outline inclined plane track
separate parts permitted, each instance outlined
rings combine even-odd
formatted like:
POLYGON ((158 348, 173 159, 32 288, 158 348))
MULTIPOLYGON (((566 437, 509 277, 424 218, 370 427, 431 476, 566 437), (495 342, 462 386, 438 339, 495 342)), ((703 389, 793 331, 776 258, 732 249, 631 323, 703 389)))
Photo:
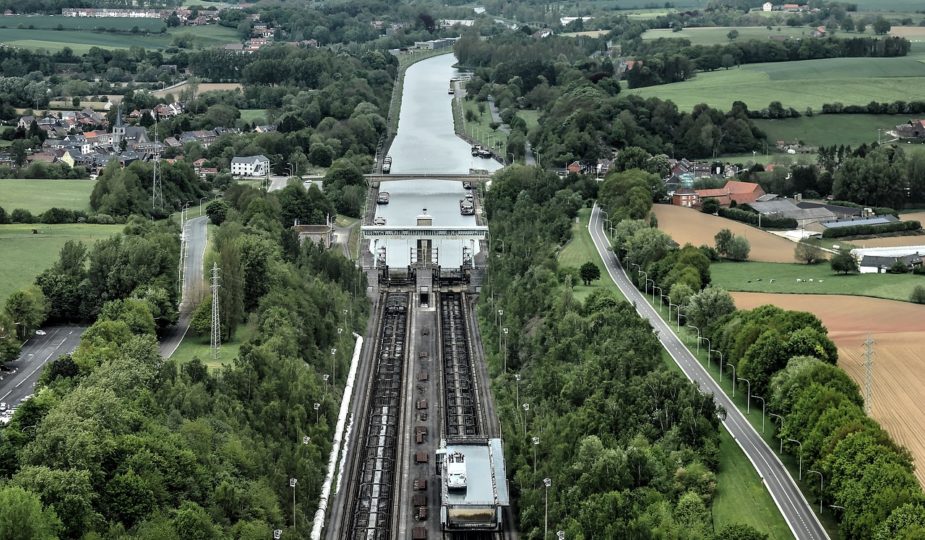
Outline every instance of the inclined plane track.
POLYGON ((352 511, 346 518, 348 525, 346 532, 352 540, 387 540, 391 537, 392 515, 395 480, 397 443, 400 436, 400 415, 403 369, 408 348, 408 337, 410 310, 410 298, 408 293, 390 293, 383 295, 378 340, 373 358, 376 364, 371 376, 366 413, 365 429, 357 442, 356 458, 358 462, 356 476, 351 488, 355 490, 353 497, 352 511))
POLYGON ((466 307, 466 299, 464 293, 441 293, 440 298, 440 310, 439 317, 443 378, 444 404, 443 432, 447 438, 473 437, 482 435, 482 422, 478 391, 473 373, 470 336, 467 326, 466 307))

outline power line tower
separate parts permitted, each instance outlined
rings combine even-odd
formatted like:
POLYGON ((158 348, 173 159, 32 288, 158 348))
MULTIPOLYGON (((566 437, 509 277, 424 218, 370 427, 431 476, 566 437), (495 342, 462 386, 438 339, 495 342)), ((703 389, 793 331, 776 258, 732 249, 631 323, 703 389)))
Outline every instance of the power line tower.
POLYGON ((872 401, 873 367, 873 346, 875 342, 869 335, 864 343, 865 347, 865 391, 864 410, 867 415, 871 415, 872 401))
POLYGON ((158 138, 158 114, 154 111, 155 119, 155 135, 154 146, 153 169, 152 198, 152 210, 154 211, 163 207, 164 201, 162 187, 162 183, 160 175, 160 167, 159 163, 160 157, 160 146, 158 138))
POLYGON ((217 360, 221 343, 220 313, 219 298, 218 294, 220 283, 219 269, 217 263, 213 263, 211 282, 212 298, 211 327, 211 352, 213 360, 217 360))

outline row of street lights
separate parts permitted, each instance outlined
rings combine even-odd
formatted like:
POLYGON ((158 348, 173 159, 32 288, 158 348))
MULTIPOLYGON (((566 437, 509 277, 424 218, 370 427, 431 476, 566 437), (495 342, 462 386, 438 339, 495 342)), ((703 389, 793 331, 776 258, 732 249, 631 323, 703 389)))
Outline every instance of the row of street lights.
MULTIPOLYGON (((708 369, 710 365, 711 353, 715 353, 720 356, 719 371, 721 379, 724 367, 729 367, 732 373, 731 381, 732 385, 732 399, 735 395, 737 380, 747 383, 747 414, 750 414, 750 404, 753 397, 761 401, 762 405, 762 433, 765 433, 766 402, 763 397, 751 394, 751 383, 749 379, 736 376, 736 366, 731 363, 725 363, 722 351, 712 349, 712 344, 709 338, 702 336, 700 328, 686 323, 687 327, 691 328, 697 332, 696 346, 698 356, 700 351, 700 342, 706 340, 708 347, 707 355, 708 369)), ((656 286, 654 280, 648 278, 647 273, 642 270, 640 264, 630 263, 636 267, 637 275, 644 276, 644 294, 648 294, 650 281, 652 285, 652 301, 655 302, 655 290, 659 289, 659 303, 661 308, 666 297, 661 288, 656 286)), ((824 476, 821 472, 814 470, 808 470, 808 474, 816 474, 820 477, 819 508, 819 513, 822 514, 823 506, 824 476)), ((798 444, 798 478, 802 482, 802 442, 788 437, 786 441, 798 444)), ((679 332, 682 306, 671 302, 668 297, 669 313, 668 317, 671 321, 671 308, 675 306, 677 313, 677 327, 679 332)), ((782 416, 774 413, 767 413, 767 415, 780 420, 781 428, 784 420, 782 416)), ((780 443, 779 454, 783 453, 784 437, 779 437, 780 443)), ((836 505, 828 505, 832 508, 845 509, 843 507, 836 505)))

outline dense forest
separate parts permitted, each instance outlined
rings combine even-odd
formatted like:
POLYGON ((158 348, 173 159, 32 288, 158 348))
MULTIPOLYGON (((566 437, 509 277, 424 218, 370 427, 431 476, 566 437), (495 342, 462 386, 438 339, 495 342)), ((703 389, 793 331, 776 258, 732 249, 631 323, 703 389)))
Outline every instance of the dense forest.
POLYGON ((508 327, 515 338, 507 344, 507 373, 501 373, 502 355, 492 354, 493 390, 504 430, 510 484, 519 506, 520 529, 525 538, 541 538, 544 524, 544 477, 550 478, 549 523, 552 530, 562 529, 568 538, 631 538, 657 536, 691 539, 759 539, 765 536, 742 524, 713 532, 710 508, 716 485, 719 419, 722 413, 711 398, 663 362, 657 338, 629 304, 610 292, 596 292, 582 302, 573 297, 572 286, 578 283, 577 272, 558 267, 555 252, 569 239, 572 220, 588 198, 594 198, 595 184, 575 177, 564 179, 536 168, 512 167, 497 173, 485 202, 493 237, 491 275, 481 297, 480 317, 487 350, 500 350, 500 326, 508 327), (529 403, 528 415, 520 408, 529 403), (521 377, 515 388, 514 373, 521 377))
POLYGON ((257 329, 232 363, 210 371, 199 359, 182 365, 160 359, 155 338, 162 321, 157 290, 173 290, 178 253, 176 226, 133 220, 123 236, 100 242, 88 250, 77 244, 68 244, 55 266, 38 278, 56 319, 100 310, 75 352, 48 364, 33 397, 21 405, 11 423, 0 430, 1 524, 25 538, 127 538, 264 539, 277 527, 295 538, 308 530, 321 483, 336 407, 336 387, 325 390, 321 374, 331 368, 330 348, 337 348, 340 375, 354 343, 349 330, 359 328, 367 313, 363 278, 345 258, 307 244, 300 246, 293 233, 283 226, 280 203, 273 196, 242 186, 228 192, 228 214, 217 229, 209 258, 221 265, 223 328, 227 338, 246 320, 257 329), (127 276, 126 261, 155 256, 165 260, 133 267, 138 275, 127 276), (297 506, 293 508, 289 477, 299 478, 297 506), (172 249, 143 244, 170 241, 172 249), (321 402, 319 421, 309 405, 321 402))

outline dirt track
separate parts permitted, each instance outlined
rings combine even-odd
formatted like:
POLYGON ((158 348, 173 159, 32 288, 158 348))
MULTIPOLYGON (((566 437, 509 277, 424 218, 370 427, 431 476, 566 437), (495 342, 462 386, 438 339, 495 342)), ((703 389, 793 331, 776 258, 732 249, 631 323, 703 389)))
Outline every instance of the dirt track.
POLYGON ((733 294, 737 308, 746 309, 769 303, 788 309, 812 312, 817 315, 829 330, 829 335, 839 349, 839 364, 861 388, 863 393, 865 375, 864 362, 864 342, 869 334, 874 340, 873 416, 895 440, 909 449, 917 463, 916 476, 925 487, 925 413, 925 359, 920 355, 922 338, 925 334, 925 306, 888 300, 827 294, 823 299, 815 295, 747 293, 734 292, 733 294))
POLYGON ((706 244, 713 247, 715 234, 724 228, 731 230, 734 234, 746 237, 751 244, 750 260, 768 262, 778 262, 791 263, 795 262, 793 255, 796 244, 780 237, 739 222, 703 213, 697 210, 670 205, 653 205, 658 222, 658 227, 669 235, 682 246, 688 242, 696 246, 706 244))

